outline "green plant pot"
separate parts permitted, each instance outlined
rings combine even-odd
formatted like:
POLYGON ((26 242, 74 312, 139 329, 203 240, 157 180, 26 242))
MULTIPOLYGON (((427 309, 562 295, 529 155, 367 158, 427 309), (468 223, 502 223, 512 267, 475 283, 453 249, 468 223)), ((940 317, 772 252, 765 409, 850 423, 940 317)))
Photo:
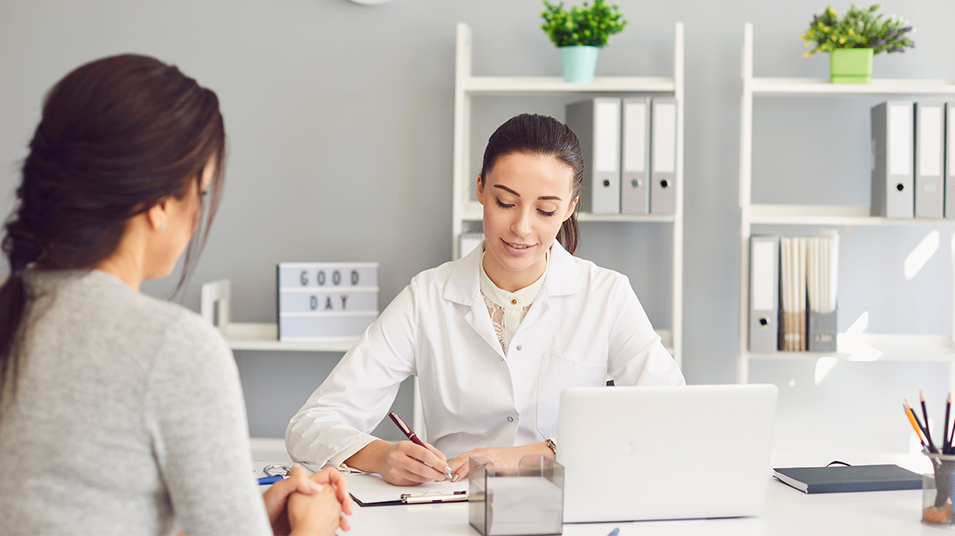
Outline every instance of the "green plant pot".
POLYGON ((850 49, 837 49, 830 52, 830 81, 834 84, 871 84, 873 65, 873 50, 869 48, 852 48, 850 49))
POLYGON ((591 83, 594 77, 599 49, 598 47, 586 46, 572 46, 570 47, 559 47, 562 59, 564 78, 566 82, 581 83, 591 83))

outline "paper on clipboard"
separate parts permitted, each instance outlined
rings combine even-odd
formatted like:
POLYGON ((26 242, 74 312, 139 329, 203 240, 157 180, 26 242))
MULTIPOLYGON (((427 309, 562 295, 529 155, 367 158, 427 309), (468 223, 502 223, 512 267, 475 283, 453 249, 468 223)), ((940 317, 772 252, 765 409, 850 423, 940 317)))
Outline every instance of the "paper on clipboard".
POLYGON ((351 474, 347 476, 348 489, 354 500, 361 506, 375 506, 467 501, 468 483, 467 479, 457 482, 432 482, 420 484, 416 486, 395 486, 385 482, 378 474, 351 474))

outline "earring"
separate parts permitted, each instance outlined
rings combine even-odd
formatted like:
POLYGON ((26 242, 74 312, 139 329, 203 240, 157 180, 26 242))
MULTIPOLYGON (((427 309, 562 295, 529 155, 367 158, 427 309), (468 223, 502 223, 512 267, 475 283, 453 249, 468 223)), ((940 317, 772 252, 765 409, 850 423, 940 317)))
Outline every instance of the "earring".
POLYGON ((167 228, 167 224, 168 223, 164 222, 160 224, 158 228, 159 231, 165 231, 167 228))

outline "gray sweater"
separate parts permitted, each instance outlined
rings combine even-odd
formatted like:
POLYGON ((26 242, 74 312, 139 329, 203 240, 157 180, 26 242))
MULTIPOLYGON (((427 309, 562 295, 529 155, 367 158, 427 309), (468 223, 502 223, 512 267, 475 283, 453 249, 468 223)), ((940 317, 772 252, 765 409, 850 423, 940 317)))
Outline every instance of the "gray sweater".
POLYGON ((253 478, 246 415, 237 368, 230 350, 217 330, 188 309, 135 292, 113 276, 95 270, 91 272, 26 272, 27 288, 42 292, 30 312, 31 323, 20 363, 16 401, 0 411, 0 534, 169 534, 182 529, 190 536, 209 534, 271 534, 261 495, 253 478))

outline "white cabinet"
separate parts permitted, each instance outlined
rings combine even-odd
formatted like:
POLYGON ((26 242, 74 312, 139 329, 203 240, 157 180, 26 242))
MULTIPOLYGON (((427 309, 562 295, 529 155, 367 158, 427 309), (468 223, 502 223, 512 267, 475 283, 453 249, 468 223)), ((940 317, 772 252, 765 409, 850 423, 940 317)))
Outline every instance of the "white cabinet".
POLYGON ((460 258, 460 236, 478 229, 482 218, 482 208, 470 194, 475 177, 471 177, 471 142, 472 98, 482 96, 519 97, 528 96, 557 96, 578 95, 582 98, 598 95, 631 96, 660 94, 677 99, 676 185, 677 189, 676 212, 671 215, 642 215, 622 214, 598 215, 581 212, 579 218, 580 222, 615 222, 638 225, 642 222, 660 222, 672 224, 672 269, 673 277, 671 330, 658 330, 665 345, 679 365, 682 361, 682 294, 683 272, 683 148, 684 64, 683 23, 675 23, 673 77, 596 77, 590 84, 568 83, 560 77, 472 76, 472 33, 469 25, 458 23, 456 38, 456 56, 454 129, 452 237, 454 258, 460 258))
POLYGON ((819 97, 883 96, 887 99, 936 99, 955 96, 955 80, 926 80, 874 79, 870 85, 832 84, 826 79, 780 78, 753 77, 753 28, 751 23, 745 23, 742 65, 743 92, 740 113, 740 157, 739 200, 741 216, 740 235, 740 255, 739 348, 737 381, 747 383, 749 358, 781 359, 833 357, 837 359, 911 361, 955 361, 955 351, 951 336, 919 335, 845 334, 838 334, 838 352, 780 352, 765 354, 749 353, 749 248, 754 226, 767 225, 793 226, 794 234, 801 233, 800 227, 902 226, 953 226, 955 220, 931 219, 891 219, 870 216, 870 206, 796 205, 752 204, 753 120, 753 105, 756 98, 809 99, 819 97))

